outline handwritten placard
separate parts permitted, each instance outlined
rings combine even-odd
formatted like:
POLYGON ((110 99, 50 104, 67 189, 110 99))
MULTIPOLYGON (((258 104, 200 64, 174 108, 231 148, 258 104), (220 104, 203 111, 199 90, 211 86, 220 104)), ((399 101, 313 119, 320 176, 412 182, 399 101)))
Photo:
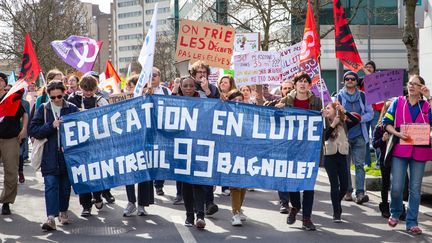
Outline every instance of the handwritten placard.
POLYGON ((303 71, 307 73, 310 77, 312 81, 312 85, 315 85, 320 79, 320 68, 319 64, 316 59, 309 59, 300 63, 300 71, 303 71))
POLYGON ((180 23, 179 35, 177 43, 176 54, 176 60, 179 61, 190 59, 193 61, 200 60, 204 61, 209 65, 215 67, 226 68, 228 69, 231 63, 231 58, 233 54, 233 46, 235 31, 235 29, 231 27, 210 23, 187 20, 181 20, 180 23))
POLYGON ((259 37, 259 33, 237 33, 235 34, 234 47, 234 52, 237 53, 244 53, 248 52, 259 51, 259 45, 260 41, 259 37))
POLYGON ((280 53, 272 51, 257 51, 259 52, 254 52, 237 55, 234 56, 234 69, 236 84, 240 87, 246 85, 266 84, 275 85, 279 85, 282 80, 282 71, 280 53))
POLYGON ((301 45, 302 43, 300 42, 285 49, 281 51, 280 52, 281 56, 282 72, 282 78, 283 80, 287 80, 292 79, 295 74, 299 72, 300 57, 301 49, 301 45))
POLYGON ((332 103, 332 101, 331 96, 324 80, 325 79, 321 79, 321 80, 317 82, 318 83, 311 87, 310 91, 314 93, 314 95, 324 100, 324 106, 325 106, 330 103, 332 103), (321 92, 323 96, 322 98, 321 96, 321 92), (322 89, 322 93, 321 91, 322 89))
POLYGON ((109 103, 111 104, 115 103, 132 98, 133 98, 133 93, 122 93, 120 94, 111 94, 109 97, 109 103))
POLYGON ((403 89, 404 69, 396 69, 394 70, 384 71, 371 74, 364 77, 364 84, 367 104, 372 104, 387 100, 387 99, 403 95, 403 89))
POLYGON ((430 125, 428 124, 402 124, 400 128, 402 133, 408 135, 410 139, 404 140, 400 139, 400 144, 403 145, 429 145, 430 143, 430 125))

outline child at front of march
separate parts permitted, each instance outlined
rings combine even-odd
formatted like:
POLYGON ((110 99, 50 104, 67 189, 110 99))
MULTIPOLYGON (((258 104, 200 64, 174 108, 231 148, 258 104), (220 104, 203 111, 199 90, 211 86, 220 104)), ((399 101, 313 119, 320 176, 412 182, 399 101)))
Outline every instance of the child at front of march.
POLYGON ((348 187, 348 180, 349 172, 347 169, 347 157, 349 149, 347 134, 349 129, 359 123, 359 119, 355 116, 344 109, 344 107, 337 102, 327 105, 323 111, 323 115, 326 120, 326 127, 324 135, 325 144, 324 145, 324 166, 328 175, 331 188, 331 198, 333 209, 333 221, 336 223, 341 223, 342 207, 341 202, 347 191, 348 187))
MULTIPOLYGON (((73 93, 68 97, 68 101, 78 107, 81 111, 102 106, 109 104, 107 100, 101 96, 96 95, 97 89, 97 79, 90 75, 84 75, 79 82, 79 86, 82 91, 77 91, 73 93)), ((102 209, 103 205, 102 196, 101 198, 102 191, 97 192, 79 194, 80 205, 81 204, 83 208, 81 215, 83 217, 87 217, 91 215, 91 209, 93 204, 92 199, 94 199, 94 204, 97 209, 102 209)))
MULTIPOLYGON (((247 219, 245 215, 244 216, 243 211, 241 208, 243 204, 245 196, 247 189, 245 188, 230 187, 230 192, 231 204, 233 216, 231 220, 231 224, 234 226, 241 226, 243 221, 247 219)), ((244 98, 242 93, 235 89, 230 91, 226 94, 227 100, 231 101, 240 102, 244 102, 244 98)))
MULTIPOLYGON (((204 229, 206 224, 204 219, 205 213, 204 209, 205 207, 205 193, 203 185, 193 184, 182 182, 182 191, 185 209, 186 211, 186 217, 185 226, 190 227, 196 225, 196 228, 200 229, 204 229), (197 220, 195 225, 195 212, 197 220)), ((194 79, 188 77, 180 79, 180 88, 177 95, 181 96, 196 97, 205 97, 195 90, 195 83, 194 79)))
POLYGON ((58 217, 60 223, 64 225, 68 223, 68 210, 71 190, 63 152, 60 146, 60 137, 59 129, 61 121, 61 117, 67 114, 78 112, 78 108, 64 99, 66 88, 62 81, 52 81, 47 86, 46 90, 50 101, 40 106, 35 113, 30 125, 29 135, 34 138, 38 139, 42 139, 46 138, 48 140, 44 146, 41 164, 41 171, 44 178, 45 190, 45 198, 46 210, 48 219, 42 226, 43 231, 51 231, 56 229, 55 217, 58 217))

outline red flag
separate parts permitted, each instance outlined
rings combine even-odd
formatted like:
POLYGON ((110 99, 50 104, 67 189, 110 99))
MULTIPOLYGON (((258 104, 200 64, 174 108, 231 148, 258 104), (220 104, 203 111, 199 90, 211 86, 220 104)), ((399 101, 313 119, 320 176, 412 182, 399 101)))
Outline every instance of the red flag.
POLYGON ((3 100, 0 100, 0 122, 2 121, 3 117, 8 116, 15 116, 20 104, 20 101, 24 92, 24 86, 26 85, 24 80, 19 80, 21 81, 16 82, 9 92, 3 97, 0 97, 3 100))
POLYGON ((308 0, 308 6, 305 25, 302 45, 300 58, 300 62, 302 62, 306 61, 310 59, 314 59, 318 60, 318 59, 320 55, 320 42, 319 35, 317 32, 316 23, 314 19, 313 11, 310 2, 310 0, 308 0))
POLYGON ((118 84, 119 82, 120 84, 121 80, 113 66, 111 62, 109 61, 111 60, 107 60, 105 72, 105 76, 107 80, 108 79, 112 77, 115 79, 118 84))
POLYGON ((38 77, 41 70, 36 54, 33 48, 29 33, 26 33, 25 40, 23 56, 22 61, 22 65, 20 73, 18 79, 23 79, 29 84, 31 84, 35 82, 38 77))
POLYGON ((336 58, 339 58, 345 67, 355 72, 359 71, 363 65, 362 61, 358 52, 354 39, 352 35, 342 6, 340 0, 334 0, 334 13, 335 35, 335 40, 336 58))

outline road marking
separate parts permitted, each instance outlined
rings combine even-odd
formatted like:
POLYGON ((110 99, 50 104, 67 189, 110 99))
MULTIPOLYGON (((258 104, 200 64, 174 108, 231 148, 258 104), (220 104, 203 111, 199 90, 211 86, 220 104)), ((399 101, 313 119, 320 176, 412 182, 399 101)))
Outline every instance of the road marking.
POLYGON ((188 227, 184 226, 184 222, 183 222, 181 217, 179 216, 171 216, 172 222, 173 222, 183 241, 183 242, 192 243, 197 243, 197 242, 192 234, 189 230, 188 227))

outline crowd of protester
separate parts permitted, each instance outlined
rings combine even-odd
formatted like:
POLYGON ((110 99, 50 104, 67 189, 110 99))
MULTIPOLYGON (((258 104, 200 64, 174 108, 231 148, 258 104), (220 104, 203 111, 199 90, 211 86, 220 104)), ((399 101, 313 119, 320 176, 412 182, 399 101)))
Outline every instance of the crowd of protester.
MULTIPOLYGON (((330 183, 330 197, 333 209, 333 222, 342 223, 342 200, 363 204, 370 201, 365 189, 365 164, 369 165, 371 160, 369 142, 373 145, 382 177, 381 202, 378 207, 383 217, 388 219, 388 225, 393 228, 401 221, 406 221, 406 229, 413 234, 422 234, 418 224, 418 216, 422 181, 426 161, 432 160, 432 151, 430 147, 406 145, 400 145, 400 140, 408 140, 408 135, 401 131, 401 125, 417 123, 432 124, 429 90, 420 76, 411 76, 407 85, 408 94, 372 105, 367 105, 362 80, 357 73, 350 71, 344 74, 344 86, 336 95, 333 102, 323 107, 322 100, 311 92, 312 80, 305 72, 298 72, 292 80, 284 80, 280 86, 270 91, 268 87, 243 86, 237 87, 234 77, 227 75, 220 77, 215 86, 209 82, 210 67, 200 60, 190 67, 190 76, 175 79, 170 89, 161 84, 161 71, 154 66, 151 81, 144 88, 143 95, 173 95, 200 98, 211 98, 279 108, 290 107, 321 111, 325 121, 321 159, 330 183), (352 187, 350 168, 352 162, 355 168, 355 194, 352 187), (406 186, 408 190, 408 208, 403 203, 403 193, 406 186), (408 183, 407 170, 410 174, 408 183)), ((46 221, 41 225, 44 231, 56 230, 56 216, 60 224, 69 224, 68 212, 71 189, 59 133, 62 116, 72 113, 108 105, 109 94, 98 89, 99 75, 93 71, 80 77, 73 75, 65 76, 57 69, 47 72, 46 84, 33 104, 23 100, 15 116, 4 118, 0 124, 0 159, 3 165, 4 185, 0 200, 3 215, 11 214, 10 204, 15 203, 18 182, 24 183, 23 162, 28 159, 28 139, 47 139, 43 152, 41 170, 45 186, 46 221)), ((186 214, 185 226, 201 229, 206 227, 205 216, 215 214, 219 208, 214 201, 214 186, 193 184, 176 181, 175 206, 183 202, 186 214)), ((316 227, 312 220, 314 190, 306 190, 302 192, 278 192, 280 203, 280 214, 287 214, 287 225, 296 223, 297 215, 302 210, 302 229, 314 231, 316 227)), ((164 195, 164 181, 138 182, 137 197, 134 184, 125 187, 128 203, 123 212, 124 218, 136 213, 140 216, 147 215, 146 207, 154 203, 154 193, 164 195)), ((91 217, 93 204, 97 210, 102 210, 105 203, 115 203, 115 199, 109 190, 79 194, 79 201, 82 207, 81 217, 91 217)), ((233 226, 241 226, 247 218, 242 210, 247 188, 222 187, 222 193, 231 198, 232 217, 231 222, 233 226)), ((0 72, 0 99, 5 96, 10 86, 6 75, 0 72)), ((138 80, 138 74, 127 78, 124 92, 133 93, 138 80)), ((376 72, 376 64, 371 61, 365 65, 364 71, 367 75, 376 72)))

